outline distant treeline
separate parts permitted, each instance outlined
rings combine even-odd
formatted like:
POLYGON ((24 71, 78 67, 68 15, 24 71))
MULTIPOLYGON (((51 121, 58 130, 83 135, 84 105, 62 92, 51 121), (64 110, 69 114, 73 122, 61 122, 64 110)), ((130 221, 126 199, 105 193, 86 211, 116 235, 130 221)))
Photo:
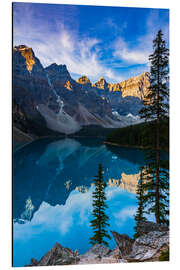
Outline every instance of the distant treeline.
POLYGON ((96 137, 105 139, 107 136, 113 132, 114 128, 105 128, 100 126, 94 125, 90 125, 88 126, 84 126, 77 132, 69 136, 72 137, 96 137))
MULTIPOLYGON (((123 146, 143 147, 146 145, 147 148, 148 143, 153 141, 155 146, 155 141, 154 133, 152 127, 156 128, 155 123, 151 122, 152 123, 142 123, 135 125, 130 126, 113 130, 112 133, 109 134, 106 139, 106 142, 113 143, 123 146), (149 128, 150 126, 151 124, 151 129, 149 128)), ((160 141, 161 150, 162 149, 168 151, 169 145, 169 120, 168 120, 161 122, 161 128, 160 126, 161 133, 161 137, 162 139, 162 135, 164 139, 160 141)))

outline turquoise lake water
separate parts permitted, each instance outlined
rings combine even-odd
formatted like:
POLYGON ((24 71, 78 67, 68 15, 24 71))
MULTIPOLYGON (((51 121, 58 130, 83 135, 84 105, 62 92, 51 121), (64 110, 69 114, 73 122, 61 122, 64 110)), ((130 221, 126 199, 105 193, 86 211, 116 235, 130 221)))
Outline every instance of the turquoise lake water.
MULTIPOLYGON (((137 208, 136 195, 136 188, 139 177, 139 167, 143 165, 144 161, 144 156, 142 151, 138 149, 134 149, 117 147, 111 147, 104 145, 99 139, 84 139, 78 140, 68 138, 64 139, 48 139, 38 140, 21 148, 14 153, 13 174, 13 266, 23 266, 30 263, 32 257, 38 260, 58 242, 60 244, 73 250, 78 250, 80 254, 84 253, 90 248, 89 239, 93 233, 89 223, 92 218, 92 193, 94 189, 93 179, 97 172, 99 162, 104 167, 103 174, 104 180, 107 184, 105 189, 108 207, 106 213, 109 217, 110 228, 107 228, 111 236, 110 230, 112 230, 132 236, 134 232, 133 228, 135 224, 134 217, 137 208)), ((109 248, 114 248, 115 244, 114 239, 108 240, 109 248)))

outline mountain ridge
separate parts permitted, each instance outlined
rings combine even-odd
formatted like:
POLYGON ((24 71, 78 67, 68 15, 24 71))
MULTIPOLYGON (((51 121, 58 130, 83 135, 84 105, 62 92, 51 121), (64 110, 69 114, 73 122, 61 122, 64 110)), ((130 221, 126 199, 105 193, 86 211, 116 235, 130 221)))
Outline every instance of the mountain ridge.
MULTIPOLYGON (((132 120, 126 123, 118 114, 127 115, 132 114, 136 115, 139 109, 142 105, 143 96, 147 89, 148 76, 146 72, 139 76, 118 84, 107 83, 103 76, 94 84, 91 83, 87 76, 83 75, 78 80, 74 80, 71 76, 66 66, 62 64, 58 65, 53 63, 44 69, 40 61, 35 55, 32 48, 25 45, 14 46, 13 53, 13 102, 19 106, 20 110, 24 112, 24 119, 28 117, 28 121, 33 121, 33 124, 58 132, 68 134, 78 131, 84 125, 99 125, 103 127, 114 128, 132 124, 132 120), (69 124, 71 127, 69 130, 69 124)), ((17 116, 17 111, 15 126, 20 126, 17 120, 22 118, 17 116)))
POLYGON ((91 84, 92 87, 96 87, 102 90, 104 90, 110 92, 122 92, 122 97, 130 96, 134 96, 139 98, 139 99, 143 100, 145 95, 147 94, 150 84, 149 82, 150 76, 149 72, 144 72, 139 75, 135 76, 125 80, 118 83, 109 83, 101 76, 98 80, 97 82, 93 83, 92 84, 88 77, 84 75, 78 79, 76 81, 81 84, 85 85, 86 84, 91 84))

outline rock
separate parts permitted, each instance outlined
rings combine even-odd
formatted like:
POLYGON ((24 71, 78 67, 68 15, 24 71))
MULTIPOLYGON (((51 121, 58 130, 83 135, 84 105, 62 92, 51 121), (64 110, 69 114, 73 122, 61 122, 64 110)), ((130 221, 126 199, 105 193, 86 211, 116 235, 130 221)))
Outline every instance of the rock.
POLYGON ((87 76, 83 76, 78 79, 76 81, 81 84, 91 84, 91 83, 88 77, 87 76))
POLYGON ((123 259, 121 259, 118 255, 118 248, 116 248, 112 251, 108 248, 102 245, 98 244, 95 244, 90 250, 84 254, 79 256, 79 260, 78 264, 94 264, 113 263, 122 263, 127 261, 123 259))
POLYGON ((164 226, 153 222, 147 221, 140 221, 137 226, 137 232, 140 236, 141 235, 154 231, 158 231, 162 232, 163 231, 167 231, 169 230, 167 226, 164 226))
MULTIPOLYGON (((49 135, 59 133, 64 133, 63 130, 49 128, 47 117, 45 118, 38 109, 40 104, 41 105, 45 106, 55 114, 59 113, 60 107, 57 96, 59 96, 63 103, 64 111, 68 117, 74 118, 75 116, 78 120, 78 116, 81 112, 79 105, 80 103, 88 114, 88 120, 86 115, 80 118, 80 125, 99 125, 103 126, 108 124, 105 117, 113 118, 112 110, 110 104, 99 96, 93 89, 87 78, 83 79, 89 83, 81 84, 72 79, 70 74, 67 69, 66 65, 62 65, 52 64, 48 67, 44 68, 37 57, 35 55, 32 49, 24 45, 20 45, 13 48, 13 100, 19 109, 12 109, 16 112, 14 119, 14 125, 22 131, 27 130, 27 131, 39 136, 49 135), (105 119, 105 121, 101 121, 101 117, 105 119)), ((66 126, 69 126, 69 123, 65 123, 66 126)), ((62 119, 59 121, 64 123, 62 119)))
MULTIPOLYGON (((52 91, 49 85, 46 75, 45 71, 39 60, 35 55, 32 49, 24 45, 20 45, 15 47, 13 51, 13 114, 13 124, 23 132, 34 132, 42 129, 38 127, 42 127, 46 128, 46 122, 37 110, 36 107, 39 103, 45 104, 49 103, 49 105, 53 104, 57 108, 58 105, 56 101, 56 97, 52 91)), ((33 133, 37 135, 39 134, 33 133)))
POLYGON ((122 97, 130 96, 134 96, 139 98, 139 99, 143 100, 144 98, 147 94, 149 90, 148 88, 150 85, 149 81, 150 79, 150 74, 147 72, 145 72, 140 75, 135 77, 133 77, 120 83, 122 93, 122 97))
MULTIPOLYGON (((32 48, 30 48, 25 45, 14 46, 13 55, 13 100, 17 105, 19 109, 13 120, 16 121, 16 127, 26 133, 24 130, 30 131, 33 135, 42 136, 54 134, 64 133, 63 130, 49 128, 47 117, 45 118, 38 109, 39 105, 41 104, 51 110, 56 114, 60 111, 59 97, 63 104, 63 110, 70 118, 75 118, 80 126, 89 125, 96 125, 108 128, 115 128, 129 125, 128 123, 124 123, 112 113, 116 111, 121 115, 128 115, 129 113, 136 115, 142 107, 142 101, 148 90, 149 80, 149 74, 146 72, 136 77, 131 78, 123 82, 114 84, 107 82, 102 76, 97 83, 92 84, 86 76, 82 76, 79 80, 75 81, 71 76, 65 65, 58 65, 55 63, 45 68, 42 65, 40 61, 35 55, 32 48), (19 113, 22 111, 23 115, 19 113)), ((59 122, 63 122, 62 118, 59 122)))
POLYGON ((29 72, 31 72, 34 64, 35 64, 35 58, 34 53, 32 49, 27 47, 26 45, 19 45, 21 46, 16 46, 14 47, 14 51, 19 51, 21 54, 26 60, 26 67, 29 72))
POLYGON ((74 253, 71 249, 62 247, 59 243, 56 243, 54 247, 41 258, 39 262, 37 260, 33 259, 31 259, 31 263, 28 265, 26 266, 42 266, 59 265, 65 265, 76 264, 79 259, 77 256, 78 252, 74 253))
POLYGON ((154 231, 150 232, 141 236, 135 240, 134 245, 133 243, 132 251, 128 257, 128 261, 157 261, 159 256, 161 252, 162 251, 166 250, 169 246, 169 231, 162 232, 158 231, 154 231))
POLYGON ((102 90, 109 91, 108 84, 104 78, 102 77, 101 76, 96 84, 95 82, 96 87, 102 90))
POLYGON ((128 236, 129 235, 124 234, 120 234, 114 231, 111 231, 112 234, 114 238, 115 242, 116 242, 120 252, 121 257, 123 258, 127 256, 131 253, 133 244, 134 242, 135 241, 128 236))
POLYGON ((106 256, 112 251, 109 248, 103 245, 97 244, 95 244, 92 248, 83 255, 81 256, 86 257, 90 257, 88 258, 92 257, 90 258, 102 257, 106 256))
POLYGON ((116 246, 112 251, 110 255, 111 256, 114 258, 118 259, 122 259, 122 255, 120 250, 118 246, 116 246))
POLYGON ((62 99, 65 105, 64 109, 69 115, 74 117, 79 111, 79 104, 81 104, 87 109, 90 114, 101 116, 105 116, 106 114, 112 117, 112 111, 110 105, 106 102, 101 99, 93 89, 89 80, 86 76, 83 76, 76 81, 72 79, 65 65, 60 65, 52 64, 45 69, 51 82, 56 92, 62 99))

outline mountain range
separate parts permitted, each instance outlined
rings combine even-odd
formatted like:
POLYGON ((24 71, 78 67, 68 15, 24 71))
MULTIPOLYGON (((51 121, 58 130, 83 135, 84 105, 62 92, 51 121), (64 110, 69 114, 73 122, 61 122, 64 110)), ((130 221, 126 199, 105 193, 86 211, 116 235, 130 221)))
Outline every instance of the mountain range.
POLYGON ((96 83, 92 83, 85 75, 76 80, 72 78, 65 65, 58 65, 54 63, 44 69, 40 61, 35 55, 32 49, 24 45, 20 45, 13 48, 13 126, 17 129, 27 134, 36 134, 42 133, 46 135, 53 133, 60 134, 72 134, 77 132, 84 126, 95 125, 107 128, 115 128, 130 125, 140 121, 138 113, 143 103, 144 96, 147 94, 149 85, 149 73, 145 72, 138 76, 119 83, 108 83, 102 76, 96 83))

